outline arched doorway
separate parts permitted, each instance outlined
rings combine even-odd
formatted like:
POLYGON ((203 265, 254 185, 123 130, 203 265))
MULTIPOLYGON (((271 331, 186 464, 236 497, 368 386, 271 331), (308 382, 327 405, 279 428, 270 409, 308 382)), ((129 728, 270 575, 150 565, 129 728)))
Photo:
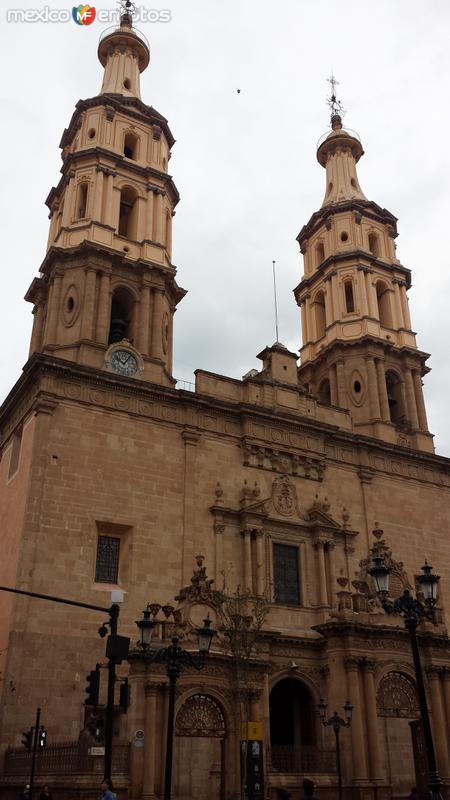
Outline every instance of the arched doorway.
POLYGON ((285 773, 314 771, 318 764, 318 752, 316 734, 316 717, 314 700, 308 687, 301 681, 294 678, 286 678, 279 681, 272 689, 269 700, 270 719, 271 759, 273 770, 285 773))
POLYGON ((224 745, 226 733, 225 719, 221 708, 216 700, 207 694, 197 693, 192 695, 186 700, 177 713, 175 724, 174 770, 174 799, 179 800, 225 800, 224 745))
POLYGON ((391 671, 382 678, 378 687, 377 696, 377 708, 380 721, 379 729, 384 743, 384 761, 385 773, 392 786, 392 794, 393 798, 404 796, 410 792, 412 786, 420 784, 420 765, 415 763, 415 743, 412 737, 415 733, 415 728, 411 728, 411 721, 417 720, 420 715, 415 685, 407 675, 398 671, 391 671))

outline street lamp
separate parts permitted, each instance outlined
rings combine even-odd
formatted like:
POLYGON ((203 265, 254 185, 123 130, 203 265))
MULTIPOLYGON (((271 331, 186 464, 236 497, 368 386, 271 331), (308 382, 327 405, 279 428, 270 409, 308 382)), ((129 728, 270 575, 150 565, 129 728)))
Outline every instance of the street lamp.
POLYGON ((423 574, 417 579, 424 596, 424 601, 413 596, 409 588, 404 589, 403 594, 394 600, 388 600, 389 588, 389 577, 391 570, 381 555, 376 555, 373 559, 373 565, 368 571, 374 580, 375 586, 385 611, 390 614, 398 614, 402 616, 410 637, 417 687, 421 718, 423 729, 427 759, 428 783, 430 794, 430 800, 442 800, 442 784, 437 767, 422 670, 416 631, 419 624, 424 620, 435 622, 435 611, 437 599, 437 587, 440 577, 432 572, 432 568, 426 561, 422 568, 423 574))
POLYGON ((181 671, 182 667, 193 667, 198 670, 203 669, 215 632, 211 627, 212 622, 208 615, 203 621, 203 627, 197 630, 198 640, 198 653, 192 653, 183 649, 179 643, 179 638, 174 635, 170 645, 151 651, 150 647, 154 628, 157 623, 155 617, 160 606, 148 604, 143 613, 143 618, 136 621, 140 634, 140 640, 139 645, 143 652, 146 663, 161 662, 166 664, 169 681, 169 700, 164 789, 164 800, 171 800, 174 723, 175 695, 176 683, 181 671))
POLYGON ((353 707, 348 699, 344 706, 346 718, 342 719, 336 710, 331 717, 327 719, 326 714, 327 702, 321 697, 318 706, 319 716, 323 725, 332 727, 334 731, 336 742, 336 759, 338 778, 338 796, 339 800, 343 799, 342 778, 340 748, 340 732, 341 728, 346 728, 350 727, 353 707))

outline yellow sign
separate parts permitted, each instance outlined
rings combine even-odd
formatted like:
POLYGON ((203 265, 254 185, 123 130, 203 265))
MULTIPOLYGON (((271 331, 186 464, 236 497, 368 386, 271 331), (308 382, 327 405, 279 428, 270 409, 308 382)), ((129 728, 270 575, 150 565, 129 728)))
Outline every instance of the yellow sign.
POLYGON ((262 730, 262 722, 248 721, 250 722, 242 722, 242 739, 252 741, 259 741, 263 739, 262 730))

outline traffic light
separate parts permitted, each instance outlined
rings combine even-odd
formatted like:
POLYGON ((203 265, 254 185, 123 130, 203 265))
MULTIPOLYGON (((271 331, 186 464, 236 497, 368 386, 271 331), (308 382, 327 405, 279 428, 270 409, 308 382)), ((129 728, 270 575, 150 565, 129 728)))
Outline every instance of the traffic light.
POLYGON ((119 699, 119 705, 125 713, 129 705, 129 691, 128 678, 124 678, 122 683, 120 684, 119 699))
POLYGON ((46 730, 42 725, 39 730, 38 737, 38 748, 40 749, 44 749, 47 745, 47 737, 48 735, 46 730))
POLYGON ((32 727, 28 730, 22 732, 22 743, 27 750, 31 752, 33 745, 33 737, 34 727, 32 727))
POLYGON ((98 666, 95 670, 91 670, 89 674, 86 676, 87 684, 85 690, 87 696, 85 699, 84 704, 87 706, 97 706, 99 699, 100 677, 100 672, 98 666))

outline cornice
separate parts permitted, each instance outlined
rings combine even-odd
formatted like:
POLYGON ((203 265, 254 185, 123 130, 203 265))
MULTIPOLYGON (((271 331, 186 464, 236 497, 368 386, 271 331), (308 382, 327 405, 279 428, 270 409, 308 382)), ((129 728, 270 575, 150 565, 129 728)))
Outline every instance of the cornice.
POLYGON ((152 107, 147 105, 137 98, 111 94, 104 94, 78 101, 69 124, 68 128, 64 130, 60 143, 61 148, 68 147, 71 143, 73 138, 80 126, 80 117, 82 112, 88 109, 101 106, 112 108, 117 112, 121 112, 134 119, 147 124, 156 124, 160 126, 164 132, 170 148, 174 145, 175 141, 168 124, 168 120, 152 107))
POLYGON ((444 489, 450 489, 450 458, 402 447, 371 437, 343 430, 336 426, 283 411, 274 415, 271 410, 229 401, 119 376, 52 356, 35 353, 25 365, 23 373, 0 408, 0 429, 3 443, 13 429, 31 410, 36 398, 44 395, 47 400, 103 408, 135 417, 146 417, 162 424, 175 425, 180 429, 233 439, 240 445, 247 437, 256 437, 276 445, 281 453, 285 450, 318 453, 327 461, 349 465, 357 472, 362 467, 370 467, 373 474, 384 473, 398 478, 433 483, 444 489))
POLYGON ((386 209, 382 208, 372 201, 348 201, 330 206, 325 206, 313 213, 308 222, 304 225, 296 238, 300 246, 310 238, 326 220, 338 214, 350 211, 356 212, 367 218, 387 224, 392 227, 392 236, 394 239, 398 235, 397 228, 397 218, 390 212, 386 209))
MULTIPOLYGON (((412 347, 406 345, 398 346, 391 341, 387 341, 370 334, 367 334, 357 339, 353 340, 334 339, 329 344, 322 348, 315 358, 300 365, 298 369, 299 373, 304 372, 311 368, 315 368, 320 364, 327 361, 329 354, 334 351, 356 349, 362 346, 365 356, 378 358, 386 353, 392 353, 404 359, 411 358, 411 368, 417 368, 417 361, 420 361, 421 373, 422 376, 431 371, 424 363, 430 358, 430 354, 412 347), (372 351, 367 349, 368 346, 373 347, 372 351)), ((346 359, 346 354, 342 353, 342 358, 346 359)))
POLYGON ((400 263, 392 264, 379 259, 367 252, 358 249, 356 250, 333 254, 323 261, 313 274, 310 276, 302 278, 300 282, 293 290, 297 303, 302 302, 299 296, 305 289, 309 289, 322 280, 327 280, 328 276, 324 275, 329 267, 342 262, 353 261, 358 261, 348 266, 363 267, 361 261, 368 262, 372 267, 375 266, 379 269, 391 274, 395 272, 399 272, 403 274, 407 289, 411 288, 412 284, 411 277, 411 271, 400 263))

